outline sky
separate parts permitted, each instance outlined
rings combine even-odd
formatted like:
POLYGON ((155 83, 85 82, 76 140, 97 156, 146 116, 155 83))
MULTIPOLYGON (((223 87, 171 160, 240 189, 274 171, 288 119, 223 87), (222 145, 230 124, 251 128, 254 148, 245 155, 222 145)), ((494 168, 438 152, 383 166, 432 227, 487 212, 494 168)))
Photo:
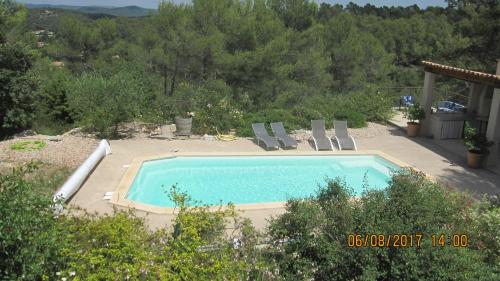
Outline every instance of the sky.
MULTIPOLYGON (((23 3, 40 4, 55 4, 62 5, 85 6, 125 6, 134 5, 143 7, 156 9, 160 0, 85 0, 18 0, 17 2, 23 3)), ((363 6, 368 3, 377 6, 409 6, 415 4, 419 5, 422 9, 428 6, 445 6, 446 4, 445 0, 322 0, 317 0, 317 2, 325 2, 333 4, 337 3, 345 5, 350 2, 352 2, 363 6)), ((190 2, 190 0, 173 0, 177 3, 183 3, 190 2)))

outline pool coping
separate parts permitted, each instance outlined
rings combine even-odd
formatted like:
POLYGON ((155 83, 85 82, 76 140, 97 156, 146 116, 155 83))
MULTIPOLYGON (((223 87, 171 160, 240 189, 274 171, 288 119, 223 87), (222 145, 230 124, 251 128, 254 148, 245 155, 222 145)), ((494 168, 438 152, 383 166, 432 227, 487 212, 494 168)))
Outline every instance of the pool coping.
MULTIPOLYGON (((221 157, 228 156, 324 156, 357 155, 373 155, 378 156, 400 167, 410 167, 415 170, 419 170, 381 151, 375 150, 366 150, 364 151, 279 151, 255 152, 233 152, 231 153, 209 152, 202 153, 198 152, 176 152, 165 154, 154 155, 134 158, 121 179, 110 200, 109 203, 114 205, 143 211, 151 213, 162 214, 174 214, 178 212, 178 208, 166 207, 162 207, 141 203, 127 199, 126 196, 139 170, 144 162, 184 156, 199 157, 217 156, 221 157)), ((236 204, 235 209, 239 211, 244 211, 270 209, 284 208, 287 202, 270 202, 268 203, 236 204)), ((209 211, 223 210, 228 207, 223 206, 210 206, 209 211)))

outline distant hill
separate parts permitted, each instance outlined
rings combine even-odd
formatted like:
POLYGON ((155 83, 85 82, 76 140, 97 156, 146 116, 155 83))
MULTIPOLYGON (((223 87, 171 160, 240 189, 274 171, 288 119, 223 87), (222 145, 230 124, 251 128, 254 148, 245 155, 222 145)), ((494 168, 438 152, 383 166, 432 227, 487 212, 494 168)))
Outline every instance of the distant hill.
POLYGON ((51 31, 55 31, 56 30, 60 20, 64 16, 70 16, 78 19, 84 22, 88 22, 102 18, 115 18, 115 16, 107 14, 101 14, 85 13, 75 10, 48 7, 42 8, 33 8, 33 7, 29 9, 27 20, 28 26, 31 30, 35 30, 44 29, 51 31))
POLYGON ((91 14, 110 15, 120 17, 143 17, 155 12, 156 11, 152 9, 148 9, 136 6, 115 7, 93 6, 75 6, 61 5, 39 4, 26 4, 26 7, 30 9, 44 9, 42 8, 57 9, 68 10, 87 14, 91 14))

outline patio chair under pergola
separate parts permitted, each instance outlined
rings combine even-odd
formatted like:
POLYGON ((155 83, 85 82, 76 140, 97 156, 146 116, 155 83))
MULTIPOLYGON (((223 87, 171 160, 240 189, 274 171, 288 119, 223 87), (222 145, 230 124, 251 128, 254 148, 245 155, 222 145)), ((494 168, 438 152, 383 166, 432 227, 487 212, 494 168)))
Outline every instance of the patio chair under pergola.
POLYGON ((423 92, 421 99, 421 105, 425 111, 426 115, 425 119, 421 121, 422 127, 419 135, 440 139, 447 138, 461 138, 464 121, 475 121, 480 124, 484 124, 486 128, 486 138, 494 143, 490 150, 490 156, 487 161, 486 166, 491 167, 497 164, 499 152, 500 134, 500 60, 497 60, 497 65, 496 74, 492 74, 469 70, 435 63, 427 61, 422 61, 425 73, 423 92), (449 114, 433 113, 431 107, 433 103, 435 78, 436 75, 443 75, 472 83, 469 89, 467 113, 449 114))

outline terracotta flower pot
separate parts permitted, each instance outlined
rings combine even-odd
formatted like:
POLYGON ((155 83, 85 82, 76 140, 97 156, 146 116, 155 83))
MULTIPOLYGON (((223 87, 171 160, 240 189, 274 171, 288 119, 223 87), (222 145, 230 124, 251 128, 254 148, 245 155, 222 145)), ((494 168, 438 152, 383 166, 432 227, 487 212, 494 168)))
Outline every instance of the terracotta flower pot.
POLYGON ((468 151, 467 154, 467 163, 468 167, 476 169, 481 167, 484 157, 484 155, 485 154, 472 151, 468 151))
POLYGON ((407 122, 407 133, 408 137, 414 137, 418 136, 419 131, 420 127, 420 124, 415 122, 407 122))

